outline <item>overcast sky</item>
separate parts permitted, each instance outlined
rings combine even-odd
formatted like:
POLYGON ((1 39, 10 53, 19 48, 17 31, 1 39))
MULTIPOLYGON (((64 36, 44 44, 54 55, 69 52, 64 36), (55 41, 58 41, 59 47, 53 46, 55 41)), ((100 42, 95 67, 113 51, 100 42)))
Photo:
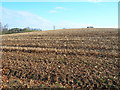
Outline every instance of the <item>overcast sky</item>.
MULTIPOLYGON (((115 1, 113 2, 103 2, 103 0, 102 0, 85 0, 90 2, 38 2, 35 0, 36 2, 2 2, 2 4, 0 7, 0 14, 2 17, 2 23, 4 24, 8 24, 9 28, 16 27, 25 28, 23 27, 40 28, 46 30, 53 29, 53 25, 55 25, 57 29, 64 28, 85 28, 88 26, 93 26, 97 28, 107 28, 116 27, 117 29, 118 21, 118 0, 104 0, 105 1, 115 1)), ((13 1, 15 0, 10 0, 13 1)), ((23 0, 26 1, 28 0, 23 0)), ((3 1, 5 0, 1 0, 3 1)), ((48 0, 44 0, 46 1, 48 0)))

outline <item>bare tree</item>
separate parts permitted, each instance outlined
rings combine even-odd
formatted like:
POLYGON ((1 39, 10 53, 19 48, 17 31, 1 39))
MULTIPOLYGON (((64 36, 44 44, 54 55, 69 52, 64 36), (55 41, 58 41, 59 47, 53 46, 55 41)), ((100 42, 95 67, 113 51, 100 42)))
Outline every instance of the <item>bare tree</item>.
POLYGON ((0 21, 0 33, 2 30, 2 23, 0 21))
POLYGON ((55 30, 55 26, 53 26, 53 30, 55 30))
POLYGON ((7 24, 3 26, 3 32, 7 32, 8 30, 8 24, 7 24))

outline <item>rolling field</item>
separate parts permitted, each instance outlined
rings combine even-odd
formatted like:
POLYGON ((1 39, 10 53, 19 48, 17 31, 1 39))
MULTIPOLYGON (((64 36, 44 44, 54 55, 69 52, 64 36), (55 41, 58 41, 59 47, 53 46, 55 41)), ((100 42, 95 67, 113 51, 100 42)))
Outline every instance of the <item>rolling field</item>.
POLYGON ((2 35, 2 47, 0 48, 2 51, 2 83, 1 88, 11 88, 15 87, 30 88, 70 88, 91 89, 95 89, 99 88, 103 89, 107 88, 112 89, 112 88, 116 89, 120 89, 120 82, 119 75, 120 77, 119 67, 120 69, 119 60, 119 54, 118 54, 120 51, 118 47, 118 30, 116 29, 106 28, 89 28, 85 29, 73 29, 44 31, 40 31, 25 33, 14 34, 2 35))

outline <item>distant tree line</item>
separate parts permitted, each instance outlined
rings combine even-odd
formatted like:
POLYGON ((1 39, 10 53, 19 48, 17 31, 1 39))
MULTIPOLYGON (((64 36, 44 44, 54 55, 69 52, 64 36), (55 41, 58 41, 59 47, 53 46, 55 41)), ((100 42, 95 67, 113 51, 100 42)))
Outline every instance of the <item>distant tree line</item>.
POLYGON ((37 28, 28 28, 30 27, 25 28, 21 29, 23 28, 13 28, 9 29, 8 26, 8 24, 7 24, 3 26, 2 26, 0 22, 0 34, 6 34, 19 33, 27 32, 38 31, 43 31, 41 29, 37 28))
POLYGON ((95 28, 92 26, 87 26, 87 28, 95 28))

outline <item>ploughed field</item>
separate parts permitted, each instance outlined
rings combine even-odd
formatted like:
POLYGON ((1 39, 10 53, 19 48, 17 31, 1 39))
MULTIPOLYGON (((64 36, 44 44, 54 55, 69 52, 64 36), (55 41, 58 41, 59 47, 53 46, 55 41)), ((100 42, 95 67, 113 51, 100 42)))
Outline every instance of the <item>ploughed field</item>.
POLYGON ((113 29, 107 28, 109 29, 100 28, 102 29, 94 28, 90 28, 88 29, 73 29, 59 30, 45 31, 41 31, 25 33, 14 34, 2 35, 2 48, 1 46, 2 52, 2 83, 1 87, 4 88, 22 87, 23 88, 75 88, 92 89, 103 88, 101 89, 110 88, 108 89, 114 88, 119 89, 120 87, 120 80, 119 78, 120 74, 119 70, 120 66, 118 61, 119 57, 118 53, 120 52, 118 46, 118 31, 117 29, 113 29))

